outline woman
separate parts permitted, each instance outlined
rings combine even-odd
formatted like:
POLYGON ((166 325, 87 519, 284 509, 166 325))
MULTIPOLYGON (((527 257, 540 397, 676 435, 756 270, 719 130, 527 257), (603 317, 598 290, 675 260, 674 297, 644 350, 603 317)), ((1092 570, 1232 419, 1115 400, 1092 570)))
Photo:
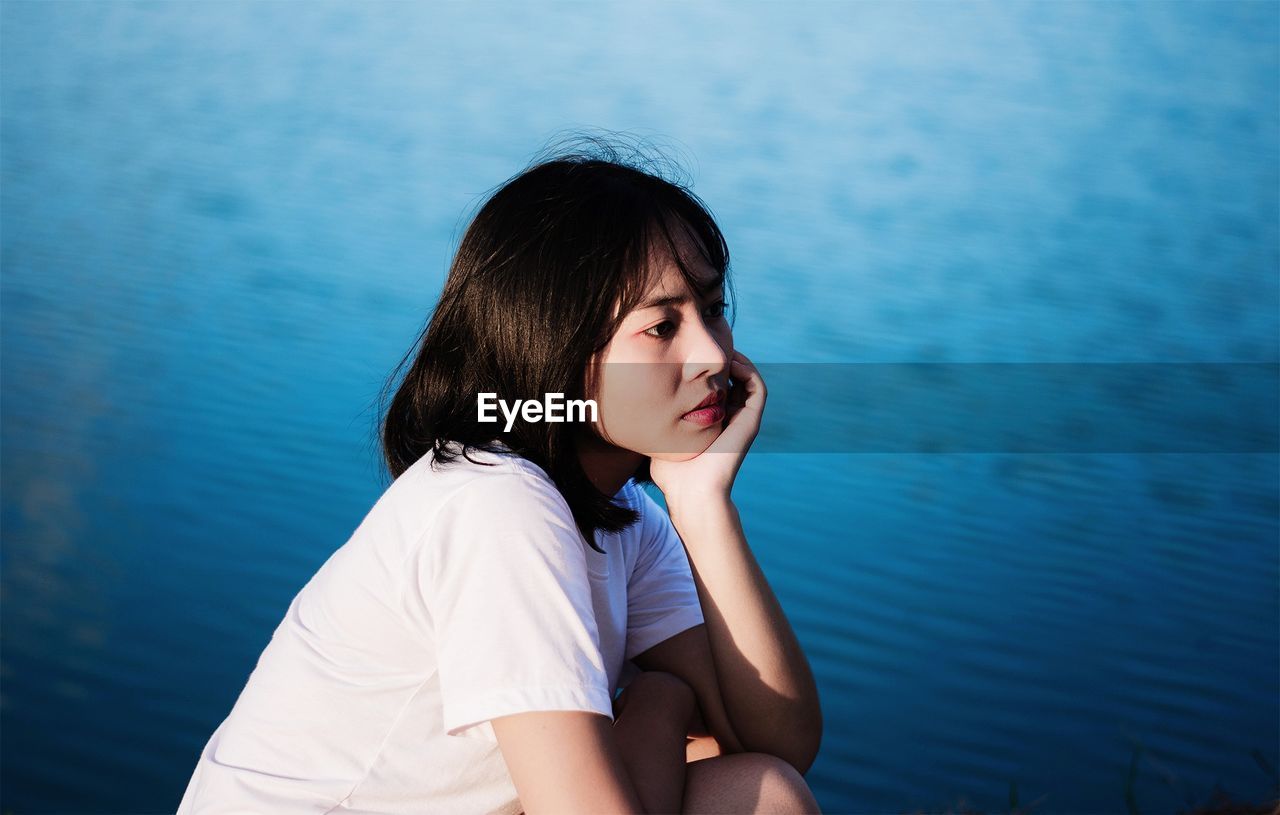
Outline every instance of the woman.
POLYGON ((383 450, 393 482, 354 532, 295 597, 233 708, 204 749, 178 812, 498 812, 817 811, 801 773, 813 760, 822 729, 816 687, 792 632, 746 545, 728 493, 758 428, 767 392, 758 372, 734 346, 723 302, 729 253, 716 223, 694 195, 594 142, 595 151, 565 152, 535 163, 493 193, 468 226, 433 314, 381 423, 383 450), (565 404, 597 407, 570 421, 551 421, 553 394, 565 404), (640 486, 647 482, 664 492, 670 518, 640 486))

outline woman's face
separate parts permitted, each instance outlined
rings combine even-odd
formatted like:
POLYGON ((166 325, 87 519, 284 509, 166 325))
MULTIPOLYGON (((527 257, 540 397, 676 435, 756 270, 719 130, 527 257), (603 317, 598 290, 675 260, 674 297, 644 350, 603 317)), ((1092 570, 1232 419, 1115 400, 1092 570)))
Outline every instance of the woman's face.
MULTIPOLYGON (((627 316, 601 354, 596 399, 599 410, 598 432, 611 444, 652 458, 683 461, 702 453, 722 431, 734 338, 724 312, 723 284, 705 290, 700 298, 688 285, 663 241, 657 242, 662 250, 655 253, 655 283, 627 316), (714 395, 719 405, 693 412, 695 407, 714 395)), ((681 254, 702 285, 718 277, 682 230, 677 230, 681 254)))

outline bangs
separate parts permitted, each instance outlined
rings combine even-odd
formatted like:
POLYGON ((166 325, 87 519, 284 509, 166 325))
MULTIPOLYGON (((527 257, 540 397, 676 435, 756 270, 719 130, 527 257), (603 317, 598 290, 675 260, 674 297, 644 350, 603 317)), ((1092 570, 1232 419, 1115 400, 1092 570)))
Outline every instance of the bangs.
POLYGON ((621 262, 614 316, 607 329, 597 343, 597 351, 603 350, 629 313, 639 305, 661 276, 663 267, 661 262, 672 258, 692 291, 701 298, 722 285, 726 286, 725 298, 727 307, 731 298, 728 270, 728 251, 723 236, 713 220, 695 204, 691 208, 702 216, 690 219, 684 214, 662 209, 650 214, 642 229, 638 229, 633 240, 628 243, 621 262), (712 271, 711 278, 694 270, 698 256, 712 271), (688 238, 684 252, 679 251, 678 232, 683 232, 688 238), (689 252, 690 245, 697 257, 689 252))

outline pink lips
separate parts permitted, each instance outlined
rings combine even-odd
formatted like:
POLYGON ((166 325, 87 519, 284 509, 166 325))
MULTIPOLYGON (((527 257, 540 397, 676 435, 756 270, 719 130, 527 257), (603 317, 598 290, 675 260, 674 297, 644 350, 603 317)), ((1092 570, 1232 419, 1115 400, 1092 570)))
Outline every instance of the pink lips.
POLYGON ((716 390, 710 394, 694 409, 684 414, 681 418, 701 426, 709 426, 723 421, 725 415, 723 403, 724 397, 724 390, 716 390))

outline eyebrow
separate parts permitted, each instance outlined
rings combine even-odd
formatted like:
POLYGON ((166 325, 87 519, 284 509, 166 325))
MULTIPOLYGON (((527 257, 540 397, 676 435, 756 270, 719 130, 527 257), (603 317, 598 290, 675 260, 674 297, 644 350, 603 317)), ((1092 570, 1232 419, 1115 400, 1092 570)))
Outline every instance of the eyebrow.
POLYGON ((687 302, 691 299, 686 295, 675 295, 650 299, 640 304, 636 310, 641 310, 672 305, 679 305, 687 302))
MULTIPOLYGON (((637 311, 646 309, 671 305, 679 305, 690 301, 689 295, 685 294, 651 298, 643 302, 636 307, 637 311)), ((723 286, 723 277, 719 277, 703 290, 709 293, 723 286)))

